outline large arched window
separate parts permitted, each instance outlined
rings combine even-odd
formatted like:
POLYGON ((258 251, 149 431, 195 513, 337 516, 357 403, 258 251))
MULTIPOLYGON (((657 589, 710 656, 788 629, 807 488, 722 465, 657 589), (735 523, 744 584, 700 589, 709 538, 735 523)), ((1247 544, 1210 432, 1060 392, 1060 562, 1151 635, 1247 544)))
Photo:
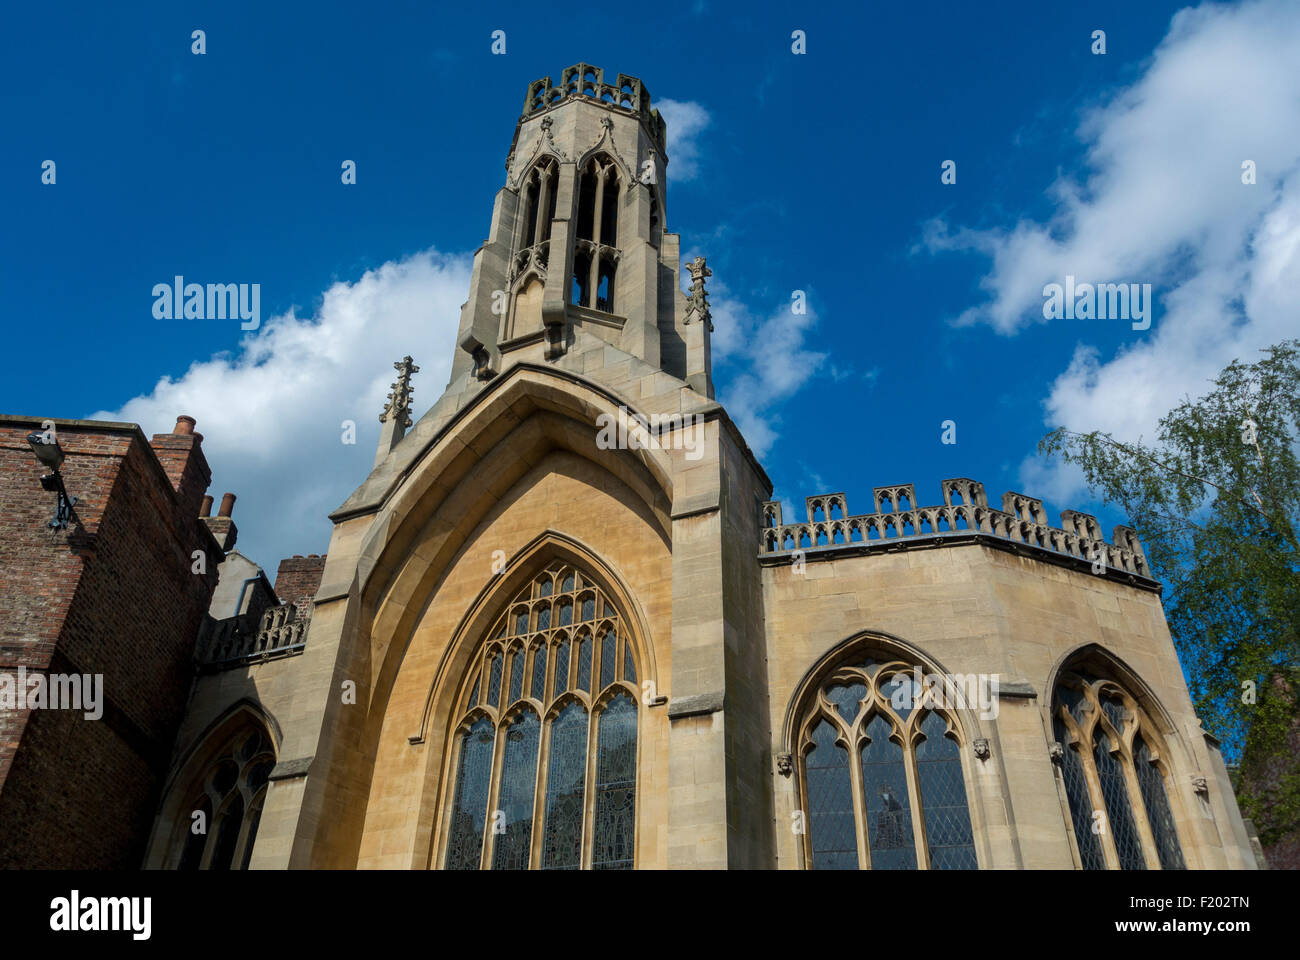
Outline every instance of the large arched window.
POLYGON ((1081 670, 1063 672, 1057 680, 1052 703, 1053 733, 1060 746, 1060 768, 1080 865, 1085 869, 1186 869, 1166 787, 1168 764, 1161 748, 1162 739, 1148 715, 1122 685, 1081 670))
POLYGON ((177 839, 171 860, 181 870, 204 869, 216 870, 247 869, 251 859, 271 772, 275 764, 272 743, 263 730, 254 727, 228 739, 193 781, 192 800, 180 810, 177 839))
POLYGON ((638 716, 636 650, 625 624, 607 594, 589 575, 571 565, 555 562, 510 602, 471 662, 451 746, 451 779, 442 863, 447 869, 629 869, 634 866, 638 716))
POLYGON ((799 789, 806 822, 803 833, 805 864, 815 869, 974 869, 978 867, 961 758, 962 738, 941 687, 917 686, 912 664, 860 655, 834 666, 812 685, 796 719, 799 789))

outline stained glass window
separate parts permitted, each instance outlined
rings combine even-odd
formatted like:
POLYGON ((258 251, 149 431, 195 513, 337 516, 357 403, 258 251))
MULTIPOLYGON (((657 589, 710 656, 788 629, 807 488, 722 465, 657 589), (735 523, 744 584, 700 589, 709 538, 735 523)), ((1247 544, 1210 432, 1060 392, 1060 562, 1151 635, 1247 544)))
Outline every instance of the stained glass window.
POLYGON ((499 698, 502 672, 501 657, 494 653, 491 658, 490 667, 490 676, 488 694, 488 704, 494 708, 499 705, 499 698))
POLYGON ((558 696, 568 689, 569 663, 569 655, 570 643, 566 637, 559 644, 556 652, 555 673, 553 695, 558 696))
POLYGON ((493 752, 493 724, 485 717, 479 719, 471 728, 461 735, 460 746, 446 860, 446 869, 477 869, 479 865, 484 826, 487 820, 486 811, 493 752))
POLYGON ((836 729, 824 718, 813 731, 811 739, 813 747, 805 762, 812 852, 812 868, 817 869, 855 869, 859 866, 856 838, 849 755, 846 749, 836 742, 836 729))
POLYGON ((508 703, 512 703, 520 698, 522 691, 525 653, 523 647, 519 647, 514 650, 511 659, 511 677, 508 703))
POLYGON ((545 640, 541 640, 534 645, 533 674, 531 688, 531 696, 540 701, 546 699, 545 684, 547 661, 547 644, 545 640))
POLYGON ((635 860, 637 702, 635 648, 620 632, 618 610, 599 585, 559 562, 515 596, 466 671, 474 680, 460 720, 469 727, 450 745, 455 754, 444 815, 443 866, 470 870, 485 862, 493 869, 631 868, 635 860), (580 620, 594 620, 597 609, 603 619, 573 639, 564 628, 574 621, 575 604, 580 620), (507 722, 500 715, 526 694, 540 704, 541 714, 516 705, 507 722), (482 707, 476 710, 480 683, 487 688, 482 707), (604 691, 603 706, 595 707, 595 692, 604 691), (496 809, 487 809, 493 795, 496 809))
POLYGON ((1156 850, 1162 869, 1185 869, 1186 867, 1177 838, 1173 817, 1169 805, 1163 777, 1155 764, 1150 749, 1139 735, 1134 742, 1134 762, 1148 820, 1155 840, 1156 850))
POLYGON ((1075 670, 1062 673, 1053 697, 1053 728, 1058 741, 1066 744, 1061 760, 1062 777, 1082 866, 1086 869, 1186 869, 1165 782, 1147 735, 1156 729, 1141 705, 1116 681, 1075 670), (1142 823, 1150 829, 1154 850, 1143 844, 1142 823), (1132 755, 1124 746, 1131 736, 1132 755), (1134 804, 1135 787, 1142 804, 1134 804))
POLYGON ((576 639, 578 664, 576 685, 578 689, 590 692, 592 668, 592 654, 593 644, 590 636, 583 636, 576 639))
POLYGON ((902 748, 890 739, 890 723, 881 715, 877 713, 866 727, 867 742, 861 747, 861 755, 864 797, 867 810, 868 841, 872 869, 917 869, 916 854, 902 748))
POLYGON ((1095 733, 1093 757, 1099 779, 1108 819, 1108 827, 1113 836, 1121 867, 1126 870, 1146 870, 1146 865, 1133 817, 1122 765, 1111 750, 1109 735, 1099 731, 1095 733))
POLYGON ((635 829, 635 790, 637 715, 635 701, 625 693, 619 693, 604 708, 598 717, 598 733, 592 863, 593 869, 629 869, 633 866, 635 829))
POLYGON ((804 812, 808 818, 804 851, 808 867, 815 869, 977 869, 978 863, 964 777, 960 741, 940 702, 920 711, 913 702, 912 665, 862 655, 840 659, 821 682, 812 687, 800 712, 802 737, 798 744, 804 812))
POLYGON ((617 637, 612 630, 606 630, 602 637, 601 644, 600 667, 600 686, 602 690, 614 681, 617 663, 616 656, 617 637))
POLYGON ((958 746, 956 740, 946 734, 947 724, 939 714, 931 712, 924 717, 920 727, 923 738, 916 746, 915 751, 918 781, 931 869, 977 869, 970 815, 965 794, 958 746))
POLYGON ((551 724, 549 765, 547 776, 545 823, 542 848, 542 867, 546 869, 578 869, 581 864, 582 827, 584 810, 588 724, 586 709, 576 702, 566 706, 551 724))
POLYGON ((1054 730, 1057 742, 1063 745, 1061 764, 1063 778, 1073 826, 1083 869, 1088 870, 1105 870, 1105 862, 1097 835, 1093 832, 1094 816, 1082 762, 1075 746, 1068 743, 1066 728, 1059 718, 1055 721, 1054 730))
POLYGON ((540 729, 538 718, 531 710, 525 710, 507 729, 498 808, 494 813, 493 836, 493 869, 527 869, 529 865, 533 817, 533 802, 540 729))

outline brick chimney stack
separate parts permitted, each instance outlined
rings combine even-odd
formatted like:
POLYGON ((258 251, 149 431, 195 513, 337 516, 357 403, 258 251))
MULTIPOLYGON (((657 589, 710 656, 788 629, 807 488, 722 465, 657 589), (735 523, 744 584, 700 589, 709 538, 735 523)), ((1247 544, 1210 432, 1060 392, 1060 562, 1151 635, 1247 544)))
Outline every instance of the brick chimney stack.
POLYGON ((202 435, 195 432, 196 421, 191 417, 183 415, 178 417, 172 433, 154 435, 150 442, 179 498, 181 510, 180 515, 194 517, 199 515, 201 501, 211 480, 211 472, 201 448, 202 435))
POLYGON ((228 552, 233 548, 237 539, 237 529, 231 516, 236 498, 236 494, 227 491, 223 496, 216 518, 210 515, 211 511, 212 496, 205 497, 207 511, 201 515, 201 520, 209 529, 221 547, 223 551, 228 552))

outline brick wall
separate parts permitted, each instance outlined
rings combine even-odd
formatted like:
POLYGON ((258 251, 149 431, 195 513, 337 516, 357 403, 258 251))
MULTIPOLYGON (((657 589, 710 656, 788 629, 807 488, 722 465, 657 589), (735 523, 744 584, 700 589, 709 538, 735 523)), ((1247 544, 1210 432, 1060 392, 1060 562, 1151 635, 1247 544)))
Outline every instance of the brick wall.
POLYGON ((296 602, 303 598, 312 599, 319 588, 326 561, 326 555, 313 555, 305 556, 298 555, 282 560, 279 566, 274 587, 277 597, 284 602, 296 602))
POLYGON ((46 526, 54 511, 54 494, 42 490, 38 479, 46 472, 28 448, 25 435, 41 427, 37 419, 0 418, 0 579, 0 671, 11 672, 18 666, 61 673, 103 674, 106 705, 101 721, 84 720, 78 711, 0 711, 0 867, 138 867, 172 747, 190 691, 195 636, 212 593, 221 556, 212 535, 198 521, 198 503, 210 478, 199 435, 163 435, 153 438, 162 458, 134 425, 57 420, 59 442, 67 456, 61 471, 70 496, 79 497, 71 530, 56 534, 46 526), (194 550, 205 552, 206 573, 192 573, 194 550))

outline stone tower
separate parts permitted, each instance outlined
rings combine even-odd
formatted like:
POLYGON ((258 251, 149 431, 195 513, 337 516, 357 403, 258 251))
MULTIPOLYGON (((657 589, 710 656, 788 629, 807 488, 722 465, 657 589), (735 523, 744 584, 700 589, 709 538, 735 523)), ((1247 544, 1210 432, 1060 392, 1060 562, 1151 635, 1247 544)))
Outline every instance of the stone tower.
POLYGON ((709 398, 708 321, 691 324, 678 289, 678 236, 665 232, 665 125, 641 80, 622 74, 610 84, 601 69, 580 63, 563 71, 558 86, 547 77, 530 84, 506 164, 506 181, 496 195, 488 239, 475 255, 470 296, 462 311, 453 379, 469 370, 480 380, 489 379, 510 363, 529 358, 556 360, 573 346, 578 330, 588 329, 625 352, 690 383, 709 398))

